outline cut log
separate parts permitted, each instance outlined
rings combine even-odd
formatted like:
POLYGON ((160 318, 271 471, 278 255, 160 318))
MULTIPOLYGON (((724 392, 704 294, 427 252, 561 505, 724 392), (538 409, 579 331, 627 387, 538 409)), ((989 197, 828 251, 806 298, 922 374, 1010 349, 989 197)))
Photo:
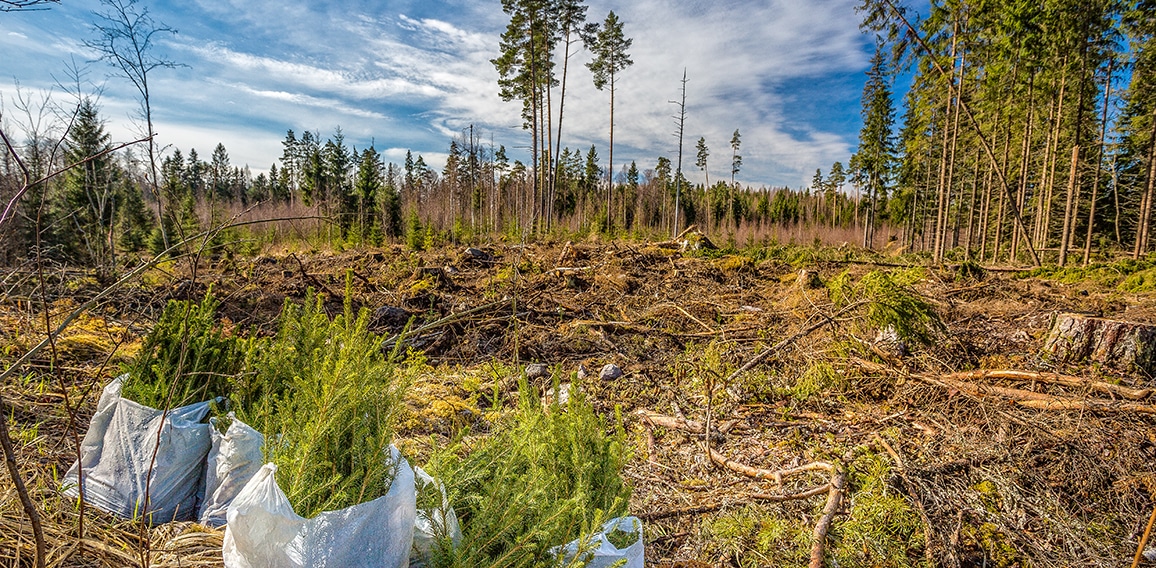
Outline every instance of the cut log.
POLYGON ((1095 361, 1122 370, 1139 372, 1151 376, 1156 375, 1156 326, 1142 323, 1121 321, 1070 313, 1057 315, 1046 340, 1043 350, 1062 362, 1095 361))

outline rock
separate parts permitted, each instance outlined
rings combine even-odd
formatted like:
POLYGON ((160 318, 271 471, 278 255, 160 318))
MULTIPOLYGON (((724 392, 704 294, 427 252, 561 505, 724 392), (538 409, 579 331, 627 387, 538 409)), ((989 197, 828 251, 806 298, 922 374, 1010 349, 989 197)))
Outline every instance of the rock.
POLYGON ((546 405, 550 404, 556 401, 558 405, 565 405, 569 400, 570 390, 571 386, 570 383, 561 383, 556 390, 552 386, 543 399, 543 403, 546 405))
POLYGON ((824 284, 816 271, 804 269, 800 269, 797 274, 795 283, 798 288, 805 289, 815 289, 822 288, 824 284))
POLYGON ((492 255, 485 251, 477 248, 470 247, 463 250, 460 256, 460 261, 464 263, 485 264, 493 263, 493 259, 492 255))
POLYGON ((1156 326, 1147 324, 1094 317, 1078 314, 1066 313, 1057 315, 1046 338, 1043 350, 1061 362, 1076 362, 1087 360, 1098 362, 1123 370, 1140 372, 1150 376, 1156 372, 1156 326))
POLYGON ((622 369, 618 366, 614 364, 607 364, 600 370, 600 378, 603 380, 614 380, 622 377, 623 373, 622 369))
POLYGON ((527 365, 524 370, 524 374, 528 380, 542 379, 551 376, 547 365, 540 363, 532 363, 527 365))
POLYGON ((885 353, 896 358, 904 358, 910 354, 910 350, 908 344, 900 338, 894 327, 890 326, 879 330, 874 340, 874 346, 885 353))
POLYGON ((576 375, 579 380, 584 380, 589 376, 589 372, 583 364, 579 364, 576 375))

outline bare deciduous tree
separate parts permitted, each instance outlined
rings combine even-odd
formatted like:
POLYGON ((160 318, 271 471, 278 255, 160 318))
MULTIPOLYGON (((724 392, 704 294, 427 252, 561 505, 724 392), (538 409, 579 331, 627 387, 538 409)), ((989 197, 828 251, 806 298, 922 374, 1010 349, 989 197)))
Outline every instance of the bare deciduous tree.
POLYGON ((114 67, 119 75, 129 80, 139 93, 140 113, 144 123, 142 138, 148 138, 149 185, 157 204, 162 237, 165 247, 169 246, 169 239, 165 227, 162 201, 158 185, 157 150, 153 123, 149 79, 150 73, 157 69, 178 67, 182 65, 155 54, 156 38, 168 34, 177 34, 176 30, 153 20, 144 6, 138 6, 137 0, 100 0, 105 11, 97 13, 98 22, 94 24, 96 38, 84 41, 85 46, 97 52, 100 60, 105 61, 114 67))

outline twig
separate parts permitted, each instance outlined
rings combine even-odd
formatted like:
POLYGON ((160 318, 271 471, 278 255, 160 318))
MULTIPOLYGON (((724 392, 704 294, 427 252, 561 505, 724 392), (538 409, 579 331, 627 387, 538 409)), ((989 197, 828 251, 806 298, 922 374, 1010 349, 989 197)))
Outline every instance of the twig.
POLYGON ((0 397, 0 447, 2 447, 8 471, 26 514, 29 518, 35 540, 36 550, 36 568, 44 568, 45 554, 45 545, 39 512, 31 499, 20 473, 10 435, 7 426, 7 406, 2 397, 0 397))
POLYGON ((723 383, 729 385, 736 379, 782 349, 817 330, 835 322, 837 318, 860 306, 865 302, 859 301, 847 306, 830 316, 819 314, 824 319, 807 327, 793 335, 786 338, 754 357, 726 378, 723 383))
POLYGON ((652 513, 644 513, 636 515, 639 519, 648 522, 662 519, 689 515, 693 515, 717 511, 725 506, 722 502, 717 504, 705 505, 686 508, 663 511, 652 513))
POLYGON ((1151 535, 1155 523, 1156 525, 1156 506, 1154 506, 1153 511, 1149 519, 1144 533, 1138 545, 1137 550, 1132 563, 1131 568, 1138 568, 1144 549, 1151 535))
POLYGON ((827 501, 820 519, 814 528, 810 558, 809 568, 822 568, 826 538, 841 503, 846 484, 846 474, 841 467, 835 467, 829 488, 827 501))
POLYGON ((954 555, 938 555, 939 541, 922 500, 915 491, 915 485, 906 474, 906 470, 902 458, 886 439, 880 435, 876 434, 875 439, 893 459, 896 465, 895 469, 903 483, 903 487, 907 496, 915 505, 924 526, 925 539, 926 545, 924 549, 924 554, 929 566, 936 566, 936 557, 950 559, 952 565, 957 565, 954 555))

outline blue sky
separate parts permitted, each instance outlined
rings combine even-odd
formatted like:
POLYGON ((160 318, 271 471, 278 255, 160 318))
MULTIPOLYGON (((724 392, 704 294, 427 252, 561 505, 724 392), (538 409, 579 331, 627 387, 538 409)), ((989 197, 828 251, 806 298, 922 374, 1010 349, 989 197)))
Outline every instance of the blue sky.
MULTIPOLYGON (((156 52, 188 67, 156 70, 151 77, 154 115, 160 143, 186 152, 194 147, 205 160, 219 141, 225 145, 233 163, 264 172, 279 156, 286 129, 318 131, 326 139, 340 125, 348 143, 362 149, 373 142, 389 161, 400 162, 409 148, 440 169, 451 137, 470 124, 523 160, 530 136, 520 129, 520 102, 503 103, 497 95, 497 74, 489 60, 497 56, 499 37, 507 21, 498 1, 442 1, 378 0, 290 2, 281 0, 140 0, 154 18, 179 31, 163 39, 156 52)), ((658 156, 676 157, 673 116, 684 66, 688 75, 684 170, 691 181, 702 177, 693 165, 695 141, 702 135, 711 149, 710 175, 717 180, 729 176, 731 132, 741 130, 743 162, 739 180, 753 185, 806 186, 816 169, 850 157, 860 128, 859 102, 872 43, 859 32, 854 0, 636 0, 618 3, 590 0, 588 18, 599 22, 613 9, 634 41, 631 54, 635 64, 620 74, 616 96, 615 160, 619 168, 635 159, 641 169, 652 168, 658 156)), ((65 0, 48 11, 0 14, 0 88, 7 131, 17 130, 16 83, 26 94, 37 94, 66 79, 68 60, 85 65, 90 88, 101 88, 102 113, 118 141, 133 136, 136 91, 84 48, 81 41, 91 37, 95 0, 65 0)), ((572 57, 562 144, 573 148, 595 146, 606 167, 609 94, 595 90, 584 64, 590 55, 583 51, 572 57)))

